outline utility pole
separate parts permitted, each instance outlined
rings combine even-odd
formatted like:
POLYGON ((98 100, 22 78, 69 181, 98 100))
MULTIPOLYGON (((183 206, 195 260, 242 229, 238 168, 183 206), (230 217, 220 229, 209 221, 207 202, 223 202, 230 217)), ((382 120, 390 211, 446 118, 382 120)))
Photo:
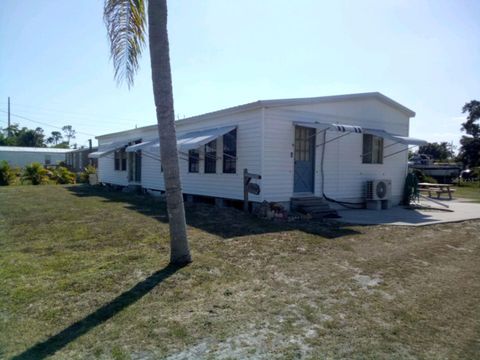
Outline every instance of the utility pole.
POLYGON ((7 136, 10 137, 10 128, 11 124, 10 115, 10 97, 8 97, 8 125, 7 136))

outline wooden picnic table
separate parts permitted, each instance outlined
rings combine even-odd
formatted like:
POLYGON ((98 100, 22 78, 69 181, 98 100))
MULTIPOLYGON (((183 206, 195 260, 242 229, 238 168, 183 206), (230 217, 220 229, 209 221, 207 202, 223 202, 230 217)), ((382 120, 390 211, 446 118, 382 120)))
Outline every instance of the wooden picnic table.
POLYGON ((445 194, 444 193, 448 194, 450 200, 452 199, 452 195, 455 191, 455 189, 453 189, 451 184, 426 183, 418 183, 420 191, 428 192, 429 197, 432 197, 432 193, 436 193, 437 194, 437 198, 440 199, 441 194, 445 194))

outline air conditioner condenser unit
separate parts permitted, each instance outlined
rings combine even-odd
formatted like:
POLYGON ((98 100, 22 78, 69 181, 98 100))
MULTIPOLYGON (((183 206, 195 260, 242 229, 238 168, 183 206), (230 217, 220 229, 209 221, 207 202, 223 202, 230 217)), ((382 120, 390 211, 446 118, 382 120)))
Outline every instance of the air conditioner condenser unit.
POLYGON ((366 205, 367 209, 379 210, 382 209, 387 209, 391 207, 391 200, 390 202, 391 194, 391 180, 385 179, 381 180, 375 180, 367 181, 366 186, 366 205))

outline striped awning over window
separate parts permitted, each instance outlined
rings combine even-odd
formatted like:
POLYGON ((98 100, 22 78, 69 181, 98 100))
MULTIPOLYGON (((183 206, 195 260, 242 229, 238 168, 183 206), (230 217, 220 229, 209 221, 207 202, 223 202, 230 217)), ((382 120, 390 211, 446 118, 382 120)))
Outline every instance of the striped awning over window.
POLYGON ((427 141, 420 139, 405 136, 397 135, 388 132, 384 130, 378 129, 363 128, 359 126, 352 125, 336 124, 332 124, 316 122, 295 122, 292 124, 299 126, 308 127, 317 129, 321 131, 327 130, 332 131, 358 133, 368 134, 373 135, 387 139, 393 141, 397 143, 408 145, 421 146, 427 144, 427 141))
POLYGON ((341 132, 345 132, 362 133, 362 127, 353 125, 339 124, 332 124, 316 122, 294 122, 294 125, 305 127, 313 128, 321 130, 327 130, 341 132))

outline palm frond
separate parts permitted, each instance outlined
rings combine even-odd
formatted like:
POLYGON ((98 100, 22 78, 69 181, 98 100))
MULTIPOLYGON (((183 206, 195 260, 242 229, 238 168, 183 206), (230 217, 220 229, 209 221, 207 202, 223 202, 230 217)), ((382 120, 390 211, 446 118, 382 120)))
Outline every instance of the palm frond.
POLYGON ((113 60, 115 78, 119 83, 126 81, 129 88, 134 84, 134 77, 139 67, 139 60, 143 48, 145 44, 146 20, 145 0, 105 0, 104 11, 104 22, 106 26, 110 44, 111 59, 113 60))

